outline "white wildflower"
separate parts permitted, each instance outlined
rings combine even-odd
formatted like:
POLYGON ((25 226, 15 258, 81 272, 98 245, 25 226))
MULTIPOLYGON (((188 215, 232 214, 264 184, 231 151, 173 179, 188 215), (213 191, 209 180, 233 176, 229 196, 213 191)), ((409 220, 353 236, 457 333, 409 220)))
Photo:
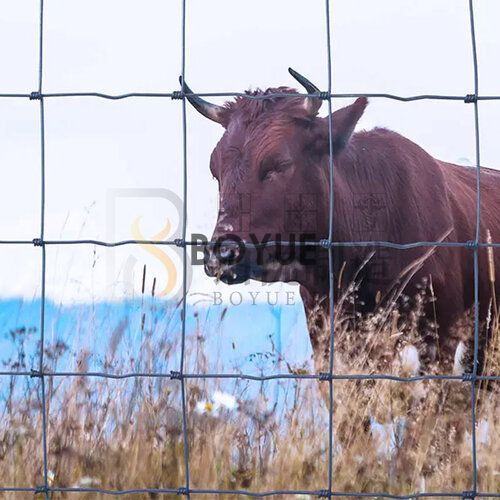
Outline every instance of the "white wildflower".
POLYGON ((420 368, 420 360, 418 351, 416 347, 412 345, 406 345, 402 350, 399 355, 402 369, 405 373, 409 373, 412 377, 418 375, 420 368))
POLYGON ((236 399, 233 395, 219 391, 215 391, 212 400, 205 400, 197 402, 195 410, 199 414, 207 414, 217 416, 221 410, 225 410, 232 411, 238 409, 238 404, 236 399))
POLYGON ((215 391, 213 397, 214 405, 218 408, 226 409, 231 411, 237 409, 238 405, 236 398, 233 395, 219 391, 215 391))
POLYGON ((455 352, 454 358, 453 375, 462 375, 466 370, 464 363, 464 359, 466 352, 466 347, 464 343, 460 341, 455 352))
POLYGON ((490 426, 488 421, 484 419, 480 419, 477 425, 477 437, 480 444, 482 444, 487 445, 490 441, 490 426))
POLYGON ((25 426, 21 425, 17 428, 17 434, 22 437, 27 436, 29 433, 28 429, 25 426))
POLYGON ((84 476, 80 478, 78 485, 81 487, 88 487, 99 486, 101 483, 100 479, 88 476, 84 476))
POLYGON ((196 412, 200 414, 213 414, 214 412, 214 404, 209 401, 198 401, 196 405, 196 412))
POLYGON ((53 471, 49 470, 47 472, 47 483, 50 488, 54 483, 55 479, 55 474, 53 471))

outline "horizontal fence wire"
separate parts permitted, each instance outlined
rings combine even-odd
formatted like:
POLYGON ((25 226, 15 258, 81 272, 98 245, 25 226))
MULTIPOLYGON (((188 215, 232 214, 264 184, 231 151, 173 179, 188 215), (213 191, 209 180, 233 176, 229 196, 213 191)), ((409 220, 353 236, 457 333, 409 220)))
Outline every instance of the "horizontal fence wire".
MULTIPOLYGON (((335 497, 342 498, 351 498, 355 497, 372 498, 384 498, 398 500, 410 500, 414 499, 443 497, 448 498, 461 498, 465 500, 471 500, 471 492, 466 491, 461 493, 451 492, 440 492, 418 493, 406 495, 399 495, 380 492, 380 493, 375 492, 371 493, 350 491, 340 491, 329 493, 325 490, 274 490, 266 492, 254 492, 246 490, 235 490, 191 488, 189 493, 193 495, 225 494, 227 495, 244 496, 256 498, 265 498, 280 495, 309 495, 321 498, 335 497)), ((141 488, 122 490, 76 487, 70 488, 54 487, 49 489, 53 492, 76 493, 97 493, 105 495, 122 496, 133 494, 142 494, 146 493, 155 494, 168 494, 181 496, 187 494, 184 488, 141 488)), ((40 488, 33 487, 29 488, 0 488, 0 492, 4 491, 27 492, 36 494, 41 492, 40 488)), ((475 498, 500 498, 500 493, 488 493, 476 492, 475 498)))
MULTIPOLYGON (((261 498, 279 495, 311 495, 319 498, 348 497, 383 498, 405 500, 429 497, 488 498, 500 498, 500 492, 478 492, 477 476, 476 421, 475 402, 477 397, 476 381, 500 381, 500 375, 478 375, 479 325, 478 279, 478 253, 480 248, 499 248, 500 242, 480 242, 480 208, 481 204, 480 161, 479 102, 500 100, 500 95, 479 96, 479 76, 474 18, 473 0, 468 0, 474 76, 474 93, 463 96, 430 94, 403 96, 386 93, 332 93, 332 64, 330 26, 330 1, 325 0, 327 47, 328 90, 312 95, 327 101, 329 110, 329 177, 330 189, 328 238, 317 241, 268 241, 257 243, 242 241, 240 245, 250 248, 261 248, 273 246, 308 246, 319 247, 328 251, 330 286, 329 302, 332 312, 334 306, 332 265, 334 247, 384 247, 402 250, 424 247, 441 247, 468 248, 474 253, 474 359, 472 372, 461 375, 423 375, 407 377, 376 373, 358 374, 336 374, 334 370, 334 315, 330 313, 330 338, 329 371, 322 373, 286 373, 261 376, 241 373, 185 373, 187 246, 205 247, 213 242, 187 240, 187 192, 188 180, 186 99, 190 97, 240 97, 257 100, 312 96, 298 92, 255 95, 241 92, 185 92, 184 86, 172 92, 131 92, 117 95, 98 92, 43 92, 43 48, 44 0, 40 0, 38 80, 38 90, 28 93, 0 93, 0 98, 21 98, 39 101, 41 192, 40 235, 32 240, 0 240, 0 245, 33 245, 41 248, 40 354, 37 369, 26 371, 0 371, 1 378, 23 376, 41 379, 40 395, 42 423, 43 485, 35 487, 11 487, 0 485, 0 492, 23 492, 43 495, 48 500, 51 492, 72 493, 97 493, 105 495, 120 496, 135 494, 169 494, 186 496, 223 494, 261 498), (334 165, 332 151, 332 99, 352 98, 357 97, 383 98, 404 102, 428 100, 457 101, 474 105, 475 166, 476 172, 476 228, 474 240, 463 242, 439 241, 422 241, 403 243, 387 241, 334 241, 333 187, 334 183, 334 165), (182 101, 183 205, 182 238, 174 240, 126 240, 113 242, 94 239, 45 239, 45 127, 44 100, 55 98, 82 98, 87 97, 118 100, 132 98, 168 98, 182 101), (180 370, 166 373, 150 372, 113 373, 94 371, 48 371, 44 369, 44 351, 46 292, 46 245, 88 245, 86 244, 111 248, 136 244, 169 245, 183 247, 183 269, 182 336, 180 370), (317 380, 329 384, 329 464, 327 489, 309 490, 277 490, 262 492, 238 490, 191 488, 190 482, 187 416, 185 382, 190 379, 234 379, 256 381, 299 379, 317 380), (334 490, 333 459, 335 440, 333 433, 334 381, 370 380, 384 380, 407 383, 422 381, 450 381, 470 383, 472 415, 471 429, 472 467, 471 490, 460 492, 421 492, 405 495, 398 495, 381 492, 343 492, 334 490), (45 380, 50 377, 100 377, 109 379, 150 378, 165 378, 179 381, 181 385, 185 484, 176 488, 137 488, 118 490, 102 488, 58 487, 49 485, 47 411, 45 380)), ((182 51, 181 76, 184 83, 186 62, 186 0, 182 0, 182 51)))
POLYGON ((32 100, 43 98, 67 98, 96 97, 108 100, 120 100, 139 97, 148 98, 160 98, 181 99, 191 97, 241 97, 252 100, 261 100, 272 99, 280 97, 290 98, 291 97, 316 97, 324 99, 339 99, 365 97, 370 98, 378 98, 394 100, 402 102, 407 102, 428 100, 462 101, 467 103, 471 103, 475 101, 489 101, 500 100, 500 95, 484 96, 470 94, 464 95, 424 95, 404 96, 382 93, 335 93, 325 92, 308 94, 297 92, 272 92, 265 94, 253 95, 241 92, 183 92, 182 90, 169 93, 141 92, 132 92, 124 94, 110 94, 98 92, 74 92, 15 94, 17 93, 0 93, 0 98, 27 98, 32 100))
MULTIPOLYGON (((421 241, 406 243, 399 243, 388 241, 377 240, 367 241, 330 241, 325 239, 316 241, 278 241, 274 240, 257 243, 247 242, 241 242, 241 247, 252 249, 276 246, 288 247, 320 247, 328 249, 330 247, 377 247, 404 250, 425 247, 477 248, 500 248, 500 243, 494 242, 476 242, 472 240, 464 242, 436 241, 421 241)), ((203 247, 216 245, 212 242, 208 242, 193 240, 184 240, 180 239, 172 240, 127 240, 112 242, 92 239, 72 240, 37 240, 0 240, 0 244, 7 245, 32 245, 36 246, 51 245, 82 245, 86 244, 113 248, 128 245, 141 245, 176 246, 180 247, 185 246, 196 246, 203 247)))
POLYGON ((96 377, 114 379, 141 378, 167 378, 175 380, 188 379, 233 379, 258 381, 281 380, 298 380, 302 379, 323 381, 334 380, 386 380, 398 382, 441 381, 459 381, 463 382, 480 381, 500 381, 500 375, 475 375, 471 373, 466 373, 462 375, 455 375, 435 374, 411 376, 400 376, 376 373, 358 374, 330 374, 326 372, 316 373, 281 373, 269 375, 257 375, 241 373, 181 373, 177 371, 161 372, 138 372, 114 373, 95 371, 80 372, 76 371, 40 371, 36 370, 12 371, 0 371, 0 376, 9 376, 14 377, 19 376, 40 377, 96 377))

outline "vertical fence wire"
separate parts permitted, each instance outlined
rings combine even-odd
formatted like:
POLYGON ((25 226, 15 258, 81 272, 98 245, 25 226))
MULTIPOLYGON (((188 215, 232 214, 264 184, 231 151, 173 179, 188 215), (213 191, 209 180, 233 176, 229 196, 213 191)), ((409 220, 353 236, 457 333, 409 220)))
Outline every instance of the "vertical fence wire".
POLYGON ((481 182, 480 159, 480 140, 479 117, 478 102, 477 97, 479 94, 479 77, 477 51, 475 28, 473 0, 468 0, 472 54, 474 87, 474 127, 475 149, 476 193, 476 213, 473 258, 474 274, 474 342, 473 365, 471 380, 471 445, 473 474, 472 483, 472 491, 474 496, 477 490, 477 438, 476 405, 476 379, 478 372, 479 330, 479 309, 480 305, 479 300, 479 245, 481 233, 481 182))
MULTIPOLYGON (((481 194, 479 100, 499 100, 500 96, 479 96, 479 77, 473 0, 468 0, 474 79, 474 93, 465 97, 430 95, 404 97, 387 94, 332 94, 331 2, 325 0, 328 90, 322 95, 328 101, 329 179, 328 238, 315 243, 321 248, 328 248, 329 309, 329 336, 328 373, 311 374, 255 376, 238 374, 186 374, 187 260, 187 245, 194 243, 187 240, 188 182, 188 157, 186 97, 188 93, 185 85, 186 61, 186 0, 182 0, 181 33, 181 91, 170 93, 132 93, 115 96, 96 92, 43 94, 43 53, 44 0, 39 1, 39 37, 38 90, 29 94, 0 94, 0 97, 28 98, 39 101, 41 190, 40 211, 40 236, 32 241, 22 240, 4 240, 0 244, 32 244, 41 247, 40 350, 37 369, 30 372, 0 372, 0 375, 28 375, 40 380, 43 468, 43 486, 10 488, 0 485, 0 491, 20 491, 40 493, 48 500, 51 492, 90 492, 111 495, 172 493, 190 498, 192 494, 227 494, 260 497, 279 495, 312 495, 325 498, 354 496, 405 499, 428 497, 459 497, 465 499, 480 497, 500 498, 500 492, 478 493, 476 383, 480 380, 500 381, 499 375, 479 375, 480 318, 479 313, 479 248, 499 247, 500 243, 487 244, 481 243, 481 194), (183 248, 182 320, 180 371, 168 373, 135 373, 120 375, 97 372, 84 375, 120 379, 131 377, 164 377, 179 381, 181 390, 182 430, 185 482, 184 486, 176 488, 149 488, 122 490, 75 487, 71 488, 53 487, 50 480, 48 453, 48 410, 45 377, 83 376, 78 372, 44 372, 44 360, 46 297, 46 245, 51 244, 90 244, 112 247, 127 244, 181 244, 183 248), (476 193, 475 235, 473 241, 460 243, 432 242, 418 242, 407 244, 388 242, 334 242, 334 179, 332 97, 360 97, 361 96, 385 97, 405 102, 424 99, 463 100, 474 105, 476 193), (182 111, 183 209, 182 220, 182 239, 174 241, 145 241, 133 240, 111 243, 97 240, 45 241, 45 114, 44 97, 90 96, 111 99, 121 99, 131 97, 168 97, 181 99, 182 111), (404 377, 380 374, 354 375, 336 375, 334 368, 335 334, 334 301, 334 247, 363 245, 405 249, 421 246, 446 246, 473 249, 474 267, 474 355, 472 372, 463 376, 431 375, 404 377), (316 379, 323 383, 327 381, 329 385, 328 444, 328 482, 326 490, 286 490, 263 492, 198 488, 190 488, 189 441, 186 389, 186 380, 199 378, 230 378, 252 380, 297 379, 316 379), (386 493, 335 492, 333 468, 335 451, 334 420, 334 380, 377 380, 381 379, 405 382, 421 380, 457 380, 471 384, 471 408, 472 490, 467 492, 433 492, 398 495, 386 493)), ((256 98, 272 99, 276 95, 253 96, 245 94, 220 92, 190 95, 242 96, 249 99, 256 98)), ((284 94, 289 97, 297 94, 284 94)))
POLYGON ((180 377, 182 405, 182 425, 184 456, 185 486, 185 495, 190 498, 189 444, 186 399, 186 379, 184 378, 186 347, 186 324, 187 306, 186 302, 187 290, 187 247, 185 243, 187 234, 188 186, 187 132, 187 119, 185 91, 186 46, 186 0, 182 0, 182 18, 181 35, 182 39, 181 48, 182 53, 181 66, 182 118, 182 147, 183 169, 183 203, 182 226, 182 274, 183 278, 182 289, 182 335, 181 346, 180 377))
POLYGON ((44 363, 46 295, 46 248, 44 244, 45 222, 45 109, 43 95, 43 76, 44 4, 44 0, 40 0, 39 9, 39 50, 38 73, 38 92, 40 120, 40 162, 41 176, 40 209, 40 232, 41 254, 41 287, 40 310, 40 346, 38 376, 40 382, 42 437, 43 469, 43 493, 46 499, 49 499, 48 433, 47 424, 48 416, 47 397, 45 384, 44 363))
POLYGON ((334 423, 334 383, 333 379, 334 369, 335 329, 335 317, 334 310, 335 306, 334 295, 334 258, 332 245, 334 230, 334 176, 333 143, 332 102, 331 96, 332 88, 332 67, 331 44, 330 1, 325 0, 326 41, 327 47, 327 55, 328 129, 328 146, 329 150, 328 161, 329 193, 328 220, 328 259, 329 293, 329 331, 330 335, 329 342, 328 373, 329 395, 328 444, 328 498, 330 498, 333 490, 333 473, 335 448, 334 423))

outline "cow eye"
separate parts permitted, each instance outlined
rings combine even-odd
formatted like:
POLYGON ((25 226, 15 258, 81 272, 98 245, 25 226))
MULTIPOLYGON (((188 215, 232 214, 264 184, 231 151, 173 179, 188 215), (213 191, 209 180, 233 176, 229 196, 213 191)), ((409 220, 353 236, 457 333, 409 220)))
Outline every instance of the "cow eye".
POLYGON ((269 180, 281 173, 287 170, 291 165, 291 161, 278 161, 280 162, 275 162, 264 164, 260 172, 260 180, 263 181, 269 180))

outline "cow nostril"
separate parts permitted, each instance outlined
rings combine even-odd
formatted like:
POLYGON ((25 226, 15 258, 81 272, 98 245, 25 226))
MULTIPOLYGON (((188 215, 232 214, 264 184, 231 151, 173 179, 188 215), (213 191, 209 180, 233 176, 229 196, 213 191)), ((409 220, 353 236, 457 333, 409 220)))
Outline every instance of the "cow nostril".
POLYGON ((233 260, 237 258, 239 254, 239 250, 237 245, 231 244, 224 244, 220 246, 218 253, 219 258, 223 259, 224 260, 229 261, 233 260))
POLYGON ((223 245, 220 249, 220 256, 225 259, 231 258, 233 254, 234 253, 232 248, 228 246, 223 245))

